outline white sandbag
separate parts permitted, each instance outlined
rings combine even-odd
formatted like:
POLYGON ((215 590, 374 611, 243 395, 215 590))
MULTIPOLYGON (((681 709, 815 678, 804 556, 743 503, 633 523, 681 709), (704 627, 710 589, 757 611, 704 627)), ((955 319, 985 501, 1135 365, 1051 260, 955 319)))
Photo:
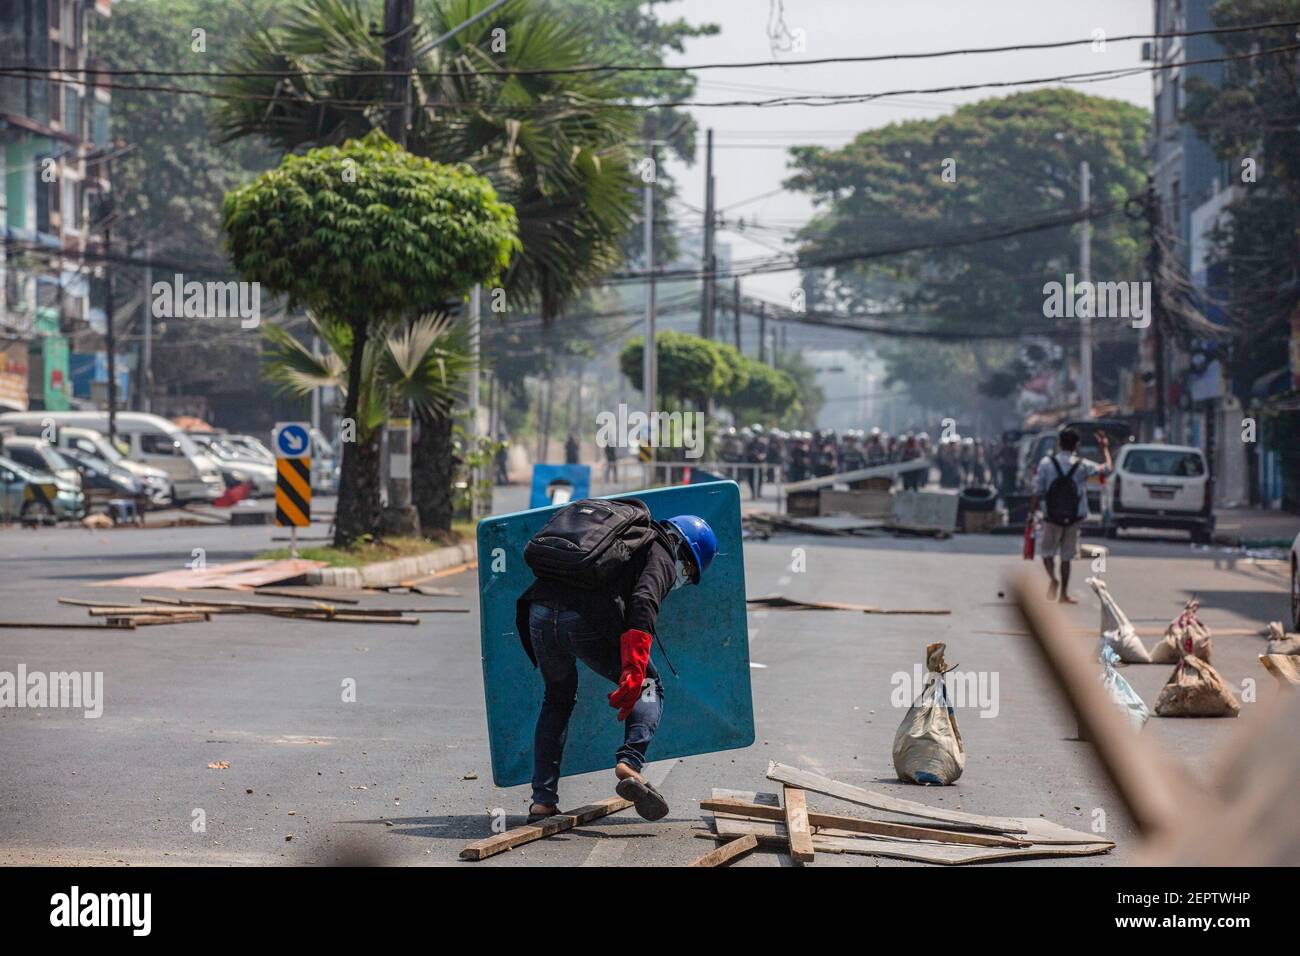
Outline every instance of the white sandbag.
POLYGON ((1207 662, 1188 653, 1183 655, 1158 696, 1154 712, 1161 717, 1236 717, 1240 710, 1240 705, 1217 671, 1207 662))
POLYGON ((1300 655, 1300 635, 1286 633, 1281 622, 1271 622, 1267 628, 1267 634, 1269 641, 1267 648, 1267 655, 1300 655))
POLYGON ((1097 577, 1090 577, 1086 581, 1093 589, 1102 603, 1103 612, 1102 639, 1104 644, 1113 647, 1120 661, 1131 663, 1151 663, 1151 657, 1132 624, 1109 592, 1106 583, 1097 577))
POLYGON ((920 695, 915 699, 897 732, 893 745, 893 763, 901 780, 924 785, 948 785, 957 780, 963 772, 965 757, 964 747, 944 680, 944 643, 931 643, 926 650, 926 683, 920 695))
POLYGON ((1109 697, 1125 716, 1131 726, 1139 731, 1150 717, 1150 712, 1141 698, 1123 676, 1119 674, 1114 665, 1120 658, 1114 647, 1102 641, 1099 657, 1103 666, 1102 683, 1109 697))
POLYGON ((1211 631, 1198 618, 1199 600, 1193 599, 1187 602, 1183 611, 1167 628, 1164 637, 1151 648, 1150 658, 1153 663, 1176 663, 1187 652, 1207 663, 1211 662, 1211 631))

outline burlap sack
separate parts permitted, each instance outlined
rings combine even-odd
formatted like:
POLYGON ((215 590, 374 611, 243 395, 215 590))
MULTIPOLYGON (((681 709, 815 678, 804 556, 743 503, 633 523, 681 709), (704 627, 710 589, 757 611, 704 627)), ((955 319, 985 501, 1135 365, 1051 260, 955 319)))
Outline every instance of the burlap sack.
POLYGON ((1160 692, 1155 707, 1155 714, 1164 717, 1236 717, 1241 708, 1235 697, 1217 672, 1210 664, 1188 653, 1183 655, 1160 692))
POLYGON ((920 695, 915 699, 897 732, 893 745, 893 763, 901 780, 924 785, 949 785, 963 773, 965 756, 964 747, 944 681, 944 643, 931 643, 926 650, 926 683, 920 695))
POLYGON ((1267 634, 1269 641, 1266 654, 1273 655, 1300 655, 1300 635, 1286 633, 1281 622, 1273 622, 1268 625, 1267 634))
POLYGON ((1199 600, 1193 599, 1188 601, 1183 612, 1167 627, 1164 637, 1150 649, 1150 659, 1152 663, 1177 663, 1184 653, 1184 649, 1190 647, 1188 652, 1207 663, 1211 661, 1211 632, 1197 617, 1196 613, 1199 608, 1199 600))

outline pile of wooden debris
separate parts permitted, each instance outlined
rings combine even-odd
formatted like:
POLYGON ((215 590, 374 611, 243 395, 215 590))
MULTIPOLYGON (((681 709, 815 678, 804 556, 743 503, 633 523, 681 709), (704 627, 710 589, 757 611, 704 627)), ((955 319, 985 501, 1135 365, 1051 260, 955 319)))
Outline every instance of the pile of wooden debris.
POLYGON ((713 832, 705 835, 726 842, 691 865, 720 866, 759 846, 787 852, 795 863, 812 863, 817 853, 848 853, 946 865, 995 862, 1027 858, 1087 856, 1109 852, 1115 843, 1099 835, 1073 830, 1040 818, 996 817, 931 807, 914 801, 891 797, 786 765, 770 763, 767 778, 783 784, 784 804, 776 794, 714 789, 712 799, 701 801, 701 809, 712 813, 713 832), (806 792, 810 791, 893 815, 921 818, 924 825, 850 815, 816 812, 808 808, 806 792))

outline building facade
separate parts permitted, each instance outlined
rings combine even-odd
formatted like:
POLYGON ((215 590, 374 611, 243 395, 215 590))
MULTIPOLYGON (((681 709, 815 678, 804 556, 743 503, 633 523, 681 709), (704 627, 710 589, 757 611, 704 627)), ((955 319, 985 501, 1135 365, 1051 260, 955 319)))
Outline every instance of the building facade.
POLYGON ((85 70, 98 66, 91 52, 94 36, 111 14, 111 0, 0 0, 0 63, 31 69, 29 74, 8 73, 0 77, 0 159, 4 162, 0 197, 0 395, 0 407, 66 410, 72 397, 68 338, 91 322, 98 305, 94 291, 103 269, 93 256, 103 248, 96 218, 108 193, 110 92, 106 84, 90 82, 85 70))

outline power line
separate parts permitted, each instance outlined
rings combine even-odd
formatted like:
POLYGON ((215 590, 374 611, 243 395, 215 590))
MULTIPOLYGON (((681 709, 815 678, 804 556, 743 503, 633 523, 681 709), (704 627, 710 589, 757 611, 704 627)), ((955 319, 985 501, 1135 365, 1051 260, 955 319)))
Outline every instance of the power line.
MULTIPOLYGON (((533 113, 579 108, 646 111, 673 108, 729 108, 742 107, 771 108, 803 106, 816 108, 863 104, 888 97, 919 94, 944 93, 1059 83, 1081 84, 1102 82, 1134 75, 1180 69, 1190 66, 1216 64, 1300 51, 1300 43, 1259 51, 1125 68, 1002 81, 985 81, 936 87, 902 89, 867 93, 780 96, 757 100, 697 101, 686 99, 637 103, 598 99, 566 97, 547 104, 509 105, 494 101, 425 101, 423 107, 447 111, 471 111, 489 105, 503 113, 533 113)), ((232 101, 277 102, 280 94, 229 94, 191 88, 117 83, 108 80, 97 85, 127 92, 166 92, 232 101)), ((395 108, 404 104, 375 101, 319 98, 306 94, 307 101, 335 108, 364 110, 395 108)), ((62 77, 44 76, 45 68, 0 67, 0 75, 30 78, 34 75, 43 76, 47 82, 79 85, 82 81, 62 77)))
MULTIPOLYGON (((945 248, 1003 239, 1077 223, 1086 218, 1098 219, 1115 215, 1123 205, 1113 203, 1056 213, 1033 220, 1023 220, 1017 225, 975 230, 950 237, 802 257, 795 254, 757 259, 749 263, 733 262, 729 268, 717 270, 719 279, 823 267, 939 248, 945 248)), ((653 273, 655 281, 703 278, 703 270, 664 270, 653 273)), ((644 271, 613 273, 599 284, 615 284, 646 281, 652 276, 644 271)))
MULTIPOLYGON (((1091 37, 1078 39, 898 53, 785 60, 777 59, 689 64, 587 64, 563 67, 517 68, 486 68, 469 70, 413 71, 357 70, 285 70, 273 71, 153 70, 136 68, 56 67, 31 68, 46 73, 73 73, 97 76, 127 75, 200 78, 209 77, 255 78, 262 77, 310 77, 377 78, 412 75, 428 78, 459 78, 481 76, 539 76, 602 73, 687 72, 721 69, 746 69, 776 66, 784 67, 929 59, 963 55, 976 55, 1057 49, 1094 44, 1098 38, 1091 37)), ((1210 35, 1225 35, 1300 26, 1300 19, 1161 33, 1135 33, 1103 38, 1106 43, 1171 39, 1210 35)))

